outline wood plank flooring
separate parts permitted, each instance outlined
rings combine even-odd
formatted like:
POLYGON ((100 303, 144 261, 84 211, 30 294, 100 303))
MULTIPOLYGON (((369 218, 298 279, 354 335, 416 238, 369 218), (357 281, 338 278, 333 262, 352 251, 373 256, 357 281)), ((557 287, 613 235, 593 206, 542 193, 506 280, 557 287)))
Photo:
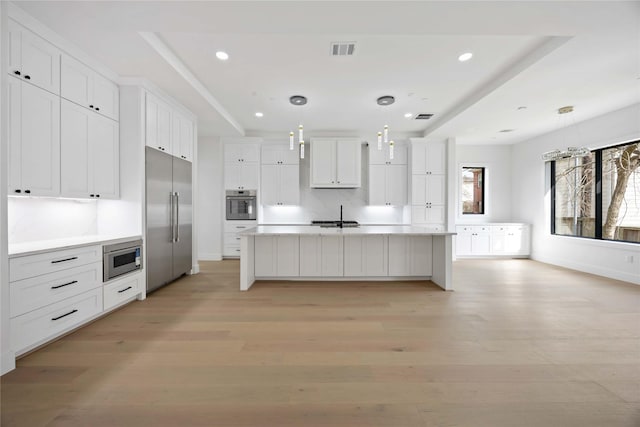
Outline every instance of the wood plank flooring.
POLYGON ((525 260, 467 260, 454 262, 455 292, 444 292, 430 282, 258 282, 248 293, 239 292, 239 262, 202 262, 202 274, 182 279, 150 295, 146 301, 134 303, 17 361, 18 368, 1 378, 1 426, 110 426, 227 426, 231 427, 268 426, 408 426, 569 427, 640 426, 640 287, 525 260))

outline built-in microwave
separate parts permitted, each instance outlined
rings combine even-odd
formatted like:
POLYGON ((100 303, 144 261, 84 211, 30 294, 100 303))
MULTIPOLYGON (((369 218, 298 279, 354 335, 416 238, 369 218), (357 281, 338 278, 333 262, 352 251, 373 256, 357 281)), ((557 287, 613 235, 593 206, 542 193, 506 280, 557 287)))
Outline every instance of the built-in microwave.
POLYGON ((255 220, 257 216, 256 202, 257 204, 256 190, 226 190, 226 220, 255 220))
POLYGON ((127 273, 142 269, 142 240, 135 240, 126 242, 108 245, 103 246, 103 281, 106 282, 112 279, 127 273))

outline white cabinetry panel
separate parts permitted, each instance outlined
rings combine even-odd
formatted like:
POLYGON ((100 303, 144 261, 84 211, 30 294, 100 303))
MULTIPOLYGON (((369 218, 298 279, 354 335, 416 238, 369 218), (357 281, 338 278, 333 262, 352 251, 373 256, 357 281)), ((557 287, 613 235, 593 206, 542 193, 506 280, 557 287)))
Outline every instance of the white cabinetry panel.
POLYGON ((457 225, 456 230, 457 234, 455 238, 456 242, 456 255, 462 257, 469 256, 473 257, 490 256, 528 256, 530 253, 530 227, 526 224, 479 224, 477 225, 457 225))
POLYGON ((140 273, 133 275, 127 275, 126 277, 112 281, 104 285, 103 290, 103 294, 104 310, 109 310, 136 296, 142 288, 142 283, 144 279, 144 275, 140 273))
POLYGON ((34 196, 56 196, 60 194, 60 101, 58 96, 29 84, 10 77, 8 90, 9 98, 9 194, 28 194, 34 196))
POLYGON ((388 270, 388 262, 387 258, 388 254, 388 241, 387 236, 379 235, 375 236, 344 236, 344 276, 387 276, 388 270))
POLYGON ((428 236, 392 236, 389 236, 389 266, 388 268, 389 276, 432 276, 433 256, 432 237, 428 236))
POLYGON ((168 153, 172 155, 171 136, 172 138, 171 129, 172 122, 171 117, 171 107, 151 93, 146 93, 146 119, 145 123, 146 145, 168 153))
POLYGON ((255 239, 255 252, 260 255, 255 257, 255 273, 256 277, 291 277, 298 276, 299 272, 299 240, 298 236, 257 236, 255 239))
POLYGON ((310 158, 311 166, 310 175, 311 187, 324 188, 355 188, 361 186, 361 144, 359 140, 353 139, 315 138, 311 142, 310 158))
POLYGON ((9 74, 35 86, 55 94, 60 94, 60 51, 53 45, 16 22, 9 19, 9 74))
POLYGON ((276 145, 267 145, 262 147, 262 157, 260 191, 260 203, 265 206, 272 205, 298 205, 300 201, 299 170, 299 159, 289 150, 288 145, 280 144, 276 145))

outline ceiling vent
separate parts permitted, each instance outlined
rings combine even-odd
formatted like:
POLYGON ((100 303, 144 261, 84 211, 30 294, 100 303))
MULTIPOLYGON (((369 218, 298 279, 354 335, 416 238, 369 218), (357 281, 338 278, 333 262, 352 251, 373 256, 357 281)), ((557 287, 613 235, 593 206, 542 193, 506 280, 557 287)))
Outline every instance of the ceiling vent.
POLYGON ((427 120, 433 117, 434 114, 430 113, 420 113, 415 116, 415 120, 427 120))
POLYGON ((354 54, 355 46, 355 42, 331 42, 331 56, 351 56, 354 54))

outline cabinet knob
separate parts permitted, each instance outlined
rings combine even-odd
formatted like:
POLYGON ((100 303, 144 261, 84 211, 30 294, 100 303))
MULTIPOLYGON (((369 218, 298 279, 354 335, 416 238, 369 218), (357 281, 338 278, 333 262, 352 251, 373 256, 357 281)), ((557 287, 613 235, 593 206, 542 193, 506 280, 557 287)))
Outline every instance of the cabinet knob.
POLYGON ((90 194, 90 197, 95 197, 95 195, 94 194, 90 194))
POLYGON ((98 111, 101 109, 98 107, 96 107, 95 110, 98 111))
POLYGON ((93 105, 89 105, 89 107, 93 109, 95 107, 93 105))
POLYGON ((31 190, 25 190, 26 195, 27 194, 30 194, 31 192, 31 190))
POLYGON ((26 80, 30 80, 31 77, 29 75, 25 75, 24 77, 26 80))
POLYGON ((95 194, 97 195, 95 196, 99 198, 101 196, 99 194, 95 194))
POLYGON ((18 70, 16 70, 15 69, 14 74, 20 76, 21 74, 22 73, 18 70))
POLYGON ((13 190, 16 192, 14 193, 21 193, 21 191, 22 190, 18 189, 13 190))

